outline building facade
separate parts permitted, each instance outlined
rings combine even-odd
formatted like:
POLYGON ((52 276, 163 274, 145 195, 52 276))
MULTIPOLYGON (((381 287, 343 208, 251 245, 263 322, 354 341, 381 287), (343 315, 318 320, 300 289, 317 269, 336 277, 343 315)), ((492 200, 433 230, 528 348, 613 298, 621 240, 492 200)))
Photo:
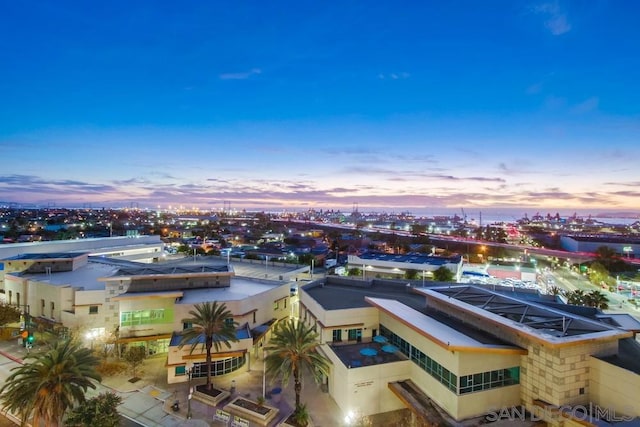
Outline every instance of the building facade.
POLYGON ((575 425, 583 421, 582 408, 595 406, 627 418, 640 417, 640 410, 630 398, 640 387, 640 363, 628 363, 635 358, 640 361, 640 347, 634 338, 634 331, 481 288, 463 285, 427 288, 410 288, 379 282, 369 283, 329 280, 304 286, 300 292, 300 319, 316 328, 322 341, 321 351, 332 361, 331 371, 326 380, 326 388, 344 412, 367 416, 407 408, 425 422, 440 425, 453 425, 467 420, 500 418, 512 408, 523 408, 530 420, 542 420, 551 425, 575 425))

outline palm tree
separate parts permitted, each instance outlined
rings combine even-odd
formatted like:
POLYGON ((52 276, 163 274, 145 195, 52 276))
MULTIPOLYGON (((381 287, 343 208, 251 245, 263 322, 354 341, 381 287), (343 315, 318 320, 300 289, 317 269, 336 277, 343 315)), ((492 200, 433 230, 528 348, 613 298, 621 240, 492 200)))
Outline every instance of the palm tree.
POLYGON ((309 326, 293 319, 289 319, 278 324, 275 329, 270 343, 265 349, 268 353, 265 359, 266 372, 272 379, 281 375, 283 384, 287 385, 292 374, 294 379, 294 390, 296 395, 295 414, 304 408, 299 401, 302 388, 302 370, 311 372, 316 383, 320 383, 323 377, 329 374, 329 360, 316 350, 319 345, 318 334, 309 326))
POLYGON ((604 310, 609 308, 608 303, 609 301, 605 294, 604 294, 598 290, 594 290, 585 295, 585 305, 596 308, 604 310))
POLYGON ((102 379, 96 370, 99 361, 88 348, 81 347, 79 343, 68 340, 58 340, 49 349, 41 353, 31 353, 25 357, 25 364, 12 369, 12 373, 0 390, 0 398, 6 410, 20 415, 23 425, 33 416, 32 425, 39 426, 41 421, 47 426, 60 426, 65 412, 76 404, 81 404, 85 402, 85 394, 88 388, 95 388, 94 380, 98 382, 102 379))
POLYGON ((216 352, 220 351, 222 344, 231 349, 231 342, 238 342, 236 334, 237 322, 233 321, 233 316, 224 303, 219 305, 215 302, 206 302, 194 305, 194 310, 188 311, 192 318, 183 319, 182 322, 191 325, 182 332, 182 337, 179 344, 179 349, 186 345, 191 345, 191 354, 199 344, 202 344, 206 350, 207 380, 207 389, 212 389, 211 376, 211 349, 214 348, 216 352))
POLYGON ((584 291, 580 289, 576 289, 576 290, 568 292, 565 294, 567 298, 567 303, 573 305, 584 305, 586 295, 584 291))

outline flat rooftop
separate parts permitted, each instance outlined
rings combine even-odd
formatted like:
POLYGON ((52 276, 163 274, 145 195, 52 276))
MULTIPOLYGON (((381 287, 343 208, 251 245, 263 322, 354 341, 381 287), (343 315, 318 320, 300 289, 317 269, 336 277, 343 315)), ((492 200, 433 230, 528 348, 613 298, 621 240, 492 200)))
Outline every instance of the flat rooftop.
POLYGON ((371 260, 391 262, 395 262, 417 264, 423 264, 441 266, 450 263, 457 263, 461 262, 461 256, 457 255, 448 257, 420 254, 409 254, 403 255, 383 253, 366 253, 358 256, 359 259, 364 260, 371 260))
POLYGON ((283 282, 253 280, 244 278, 231 277, 231 286, 220 288, 211 288, 189 289, 183 290, 183 296, 177 304, 195 304, 207 301, 236 301, 246 299, 285 285, 287 290, 287 296, 289 291, 289 285, 283 282))
POLYGON ((138 266, 121 266, 118 270, 116 276, 121 277, 149 276, 152 275, 175 275, 196 274, 209 273, 213 274, 218 273, 226 273, 231 271, 226 264, 212 265, 214 264, 180 265, 146 264, 142 264, 138 266))
POLYGON ((156 291, 132 292, 126 292, 118 295, 112 298, 114 300, 126 300, 153 297, 180 298, 175 304, 196 304, 208 301, 239 301, 268 291, 282 286, 286 286, 288 296, 289 288, 288 282, 279 282, 232 277, 230 286, 209 288, 160 290, 156 291))
POLYGON ((106 264, 89 262, 85 265, 78 268, 72 271, 56 272, 49 274, 45 273, 31 274, 15 274, 27 279, 50 284, 56 286, 69 286, 75 288, 82 288, 85 290, 105 290, 105 282, 98 280, 105 277, 113 276, 118 271, 118 267, 106 264))
POLYGON ((53 252, 51 253, 28 253, 17 255, 12 257, 6 258, 2 261, 28 260, 34 260, 57 259, 71 259, 90 253, 88 252, 78 252, 74 253, 64 252, 53 252))
POLYGON ((331 349, 338 357, 342 362, 346 366, 350 369, 370 366, 399 361, 408 360, 406 356, 396 349, 396 351, 388 352, 389 349, 393 350, 389 344, 371 341, 367 342, 362 342, 354 344, 348 344, 342 345, 334 344, 328 345, 331 349), (383 350, 384 347, 387 351, 383 350))
MULTIPOLYGON (((469 324, 460 321, 443 313, 438 312, 427 306, 425 296, 417 291, 424 288, 416 288, 408 287, 402 282, 375 281, 371 283, 347 279, 335 279, 330 277, 322 281, 312 282, 300 288, 326 310, 337 310, 373 307, 372 300, 377 299, 383 299, 390 300, 403 306, 419 314, 439 323, 444 327, 456 330, 473 340, 479 347, 486 346, 508 346, 514 348, 511 344, 505 341, 469 324)), ((442 283, 437 283, 433 286, 442 286, 442 283)))

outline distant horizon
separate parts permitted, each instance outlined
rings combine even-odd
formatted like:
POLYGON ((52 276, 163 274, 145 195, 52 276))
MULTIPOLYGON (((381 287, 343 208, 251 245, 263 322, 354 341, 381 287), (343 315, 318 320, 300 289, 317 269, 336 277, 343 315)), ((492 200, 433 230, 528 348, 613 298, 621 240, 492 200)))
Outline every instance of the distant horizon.
POLYGON ((294 206, 278 207, 262 207, 236 206, 231 204, 229 209, 224 206, 157 206, 141 206, 134 204, 125 205, 99 206, 91 204, 71 204, 63 206, 27 204, 0 201, 0 208, 29 209, 59 209, 118 210, 137 209, 148 211, 190 212, 194 211, 207 212, 221 212, 226 211, 239 212, 244 211, 254 213, 264 212, 273 214, 288 213, 302 213, 310 210, 327 212, 328 211, 340 212, 350 214, 356 209, 360 214, 396 214, 409 213, 415 216, 465 216, 470 220, 479 220, 481 215, 486 220, 497 217, 521 219, 526 216, 531 217, 537 214, 544 216, 558 214, 562 217, 569 217, 575 215, 581 218, 589 217, 600 218, 640 219, 640 209, 591 208, 587 209, 581 208, 549 208, 527 207, 431 207, 373 207, 363 206, 307 207, 294 206))

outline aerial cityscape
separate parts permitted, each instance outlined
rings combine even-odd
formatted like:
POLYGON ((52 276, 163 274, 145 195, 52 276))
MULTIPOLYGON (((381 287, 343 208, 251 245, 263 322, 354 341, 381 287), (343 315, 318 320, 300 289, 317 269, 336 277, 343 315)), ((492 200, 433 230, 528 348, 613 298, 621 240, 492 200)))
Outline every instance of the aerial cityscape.
POLYGON ((179 3, 143 0, 131 3, 13 2, 4 4, 0 16, 0 160, 0 425, 92 427, 461 426, 640 426, 640 191, 640 79, 639 5, 629 2, 556 0, 476 2, 179 3))

